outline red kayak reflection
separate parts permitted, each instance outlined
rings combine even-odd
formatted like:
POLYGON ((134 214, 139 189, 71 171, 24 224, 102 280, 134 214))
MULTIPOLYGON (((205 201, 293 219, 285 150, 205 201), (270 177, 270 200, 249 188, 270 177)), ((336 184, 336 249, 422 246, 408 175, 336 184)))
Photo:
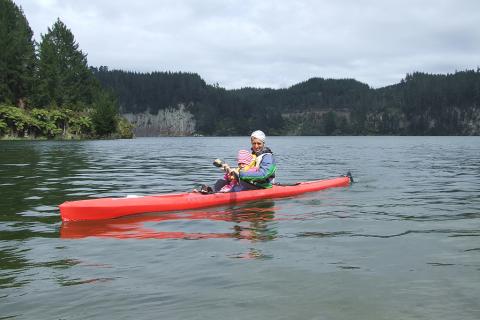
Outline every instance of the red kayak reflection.
POLYGON ((246 239, 252 241, 263 241, 275 239, 277 233, 268 222, 274 220, 274 204, 272 200, 251 207, 246 206, 231 208, 225 210, 197 211, 166 213, 153 213, 137 215, 110 220, 98 221, 70 222, 63 222, 60 231, 60 237, 64 239, 78 239, 90 237, 125 239, 200 239, 227 238, 246 239), (162 222, 170 222, 177 220, 203 220, 233 222, 228 228, 228 232, 192 232, 155 230, 154 226, 163 227, 162 222), (151 226, 153 222, 153 227, 147 227, 147 224, 151 226))

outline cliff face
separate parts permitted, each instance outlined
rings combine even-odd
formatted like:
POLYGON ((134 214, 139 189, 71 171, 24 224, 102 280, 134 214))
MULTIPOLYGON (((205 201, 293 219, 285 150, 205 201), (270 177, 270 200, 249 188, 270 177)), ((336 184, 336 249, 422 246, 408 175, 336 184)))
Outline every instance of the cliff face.
POLYGON ((193 115, 189 112, 184 104, 180 104, 175 108, 170 108, 159 110, 157 114, 152 114, 148 112, 140 113, 127 113, 121 115, 133 124, 135 136, 142 137, 169 136, 190 136, 195 132, 196 122, 193 115))

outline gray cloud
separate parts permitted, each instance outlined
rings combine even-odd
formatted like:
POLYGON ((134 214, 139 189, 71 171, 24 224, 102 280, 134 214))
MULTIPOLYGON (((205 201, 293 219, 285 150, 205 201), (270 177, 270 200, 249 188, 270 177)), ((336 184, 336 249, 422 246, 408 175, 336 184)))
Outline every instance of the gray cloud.
POLYGON ((312 77, 337 78, 354 78, 375 87, 397 83, 408 73, 415 71, 446 73, 477 67, 480 63, 480 2, 463 0, 405 0, 401 1, 361 0, 317 1, 229 0, 125 1, 23 0, 15 2, 22 7, 38 41, 58 17, 72 30, 82 50, 87 53, 90 65, 145 72, 152 71, 175 71, 196 72, 209 83, 218 83, 226 88, 253 87, 286 87, 312 77))

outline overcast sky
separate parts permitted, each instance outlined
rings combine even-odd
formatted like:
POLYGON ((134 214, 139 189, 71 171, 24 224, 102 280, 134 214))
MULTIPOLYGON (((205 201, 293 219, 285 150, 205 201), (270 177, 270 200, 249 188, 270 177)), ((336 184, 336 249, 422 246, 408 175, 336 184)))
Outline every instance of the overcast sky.
POLYGON ((160 71, 178 71, 198 73, 209 84, 217 83, 224 88, 257 87, 284 88, 313 77, 334 78, 354 78, 376 88, 397 83, 408 73, 419 71, 431 73, 451 73, 457 70, 476 69, 480 64, 480 0, 290 0, 151 0, 145 1, 119 0, 115 1, 99 0, 13 0, 23 9, 37 40, 59 17, 73 33, 82 51, 88 54, 88 65, 143 72, 160 71))

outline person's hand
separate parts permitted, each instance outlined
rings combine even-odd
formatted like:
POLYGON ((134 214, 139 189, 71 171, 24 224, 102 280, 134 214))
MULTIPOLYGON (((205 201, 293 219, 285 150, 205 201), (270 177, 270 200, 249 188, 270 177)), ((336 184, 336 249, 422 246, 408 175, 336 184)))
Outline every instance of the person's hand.
POLYGON ((225 172, 229 173, 231 170, 231 169, 228 164, 223 164, 222 167, 225 172))
POLYGON ((235 180, 235 176, 233 172, 234 171, 230 172, 227 176, 228 176, 228 181, 232 181, 235 180))
POLYGON ((232 168, 229 174, 230 178, 235 180, 239 180, 239 169, 237 168, 233 169, 232 168))

